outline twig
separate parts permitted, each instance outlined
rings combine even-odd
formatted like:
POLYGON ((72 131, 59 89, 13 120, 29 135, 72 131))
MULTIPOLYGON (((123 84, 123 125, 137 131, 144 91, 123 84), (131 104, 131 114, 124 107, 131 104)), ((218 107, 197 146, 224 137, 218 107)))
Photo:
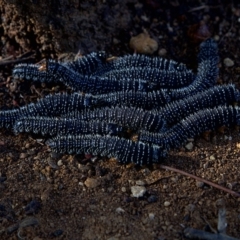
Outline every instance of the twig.
POLYGON ((33 57, 32 56, 25 58, 21 59, 17 59, 8 61, 0 62, 0 68, 2 66, 6 66, 6 65, 19 63, 24 62, 30 59, 33 59, 33 57))
POLYGON ((194 239, 211 240, 239 240, 239 239, 231 237, 227 235, 219 233, 216 234, 207 232, 205 231, 191 228, 187 228, 184 230, 184 234, 187 238, 194 239))
POLYGON ((213 187, 221 190, 233 195, 233 196, 240 197, 240 194, 234 191, 224 187, 212 182, 202 178, 186 172, 175 168, 163 165, 160 165, 160 168, 167 170, 173 171, 181 174, 192 178, 197 180, 198 181, 203 182, 213 187))

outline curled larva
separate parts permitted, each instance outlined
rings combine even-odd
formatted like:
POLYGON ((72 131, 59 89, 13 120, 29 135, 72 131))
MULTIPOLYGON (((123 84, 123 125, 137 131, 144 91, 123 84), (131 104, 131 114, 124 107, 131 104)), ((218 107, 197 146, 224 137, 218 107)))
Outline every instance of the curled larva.
POLYGON ((46 144, 50 146, 55 152, 72 154, 75 153, 79 154, 86 153, 90 153, 96 155, 105 156, 111 158, 115 158, 121 163, 133 163, 141 165, 148 164, 155 162, 160 162, 166 155, 166 151, 155 145, 151 145, 140 142, 135 142, 123 138, 106 136, 86 135, 81 136, 79 135, 68 135, 66 136, 58 136, 54 138, 47 141, 46 144))

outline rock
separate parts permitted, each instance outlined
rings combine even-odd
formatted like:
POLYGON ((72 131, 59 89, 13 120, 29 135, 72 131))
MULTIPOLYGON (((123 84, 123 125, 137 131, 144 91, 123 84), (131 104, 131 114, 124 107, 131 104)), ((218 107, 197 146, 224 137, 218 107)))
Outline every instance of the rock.
POLYGON ((208 158, 211 160, 215 160, 215 157, 216 156, 212 155, 208 158))
POLYGON ((50 167, 54 169, 58 169, 59 167, 56 163, 54 159, 50 157, 47 159, 47 161, 50 167))
POLYGON ((161 57, 165 56, 167 54, 167 50, 165 48, 161 48, 158 52, 158 55, 161 57))
POLYGON ((133 197, 137 197, 138 198, 143 196, 146 192, 146 188, 143 186, 132 186, 131 189, 132 195, 133 197))
POLYGON ((155 218, 155 214, 153 213, 149 213, 149 215, 148 215, 150 220, 153 220, 155 218))
POLYGON ((150 195, 147 200, 150 204, 151 203, 157 202, 158 199, 157 196, 153 195, 150 195))
POLYGON ((171 205, 172 204, 168 201, 165 201, 164 204, 165 207, 167 207, 171 205))
POLYGON ((189 143, 185 145, 185 148, 190 151, 191 150, 192 150, 194 145, 192 144, 194 143, 190 142, 189 143))
POLYGON ((145 30, 144 32, 139 34, 139 35, 132 37, 131 36, 130 42, 129 44, 131 49, 132 49, 138 53, 145 54, 152 54, 158 49, 158 45, 157 41, 151 38, 150 37, 147 31, 145 30))
POLYGON ((231 67, 234 66, 234 61, 229 58, 225 58, 223 62, 225 63, 223 64, 227 67, 231 67))
POLYGON ((91 178, 87 178, 85 182, 83 183, 87 186, 85 187, 91 188, 95 188, 99 186, 100 184, 100 183, 99 179, 91 178))
POLYGON ((145 181, 141 180, 137 180, 136 183, 136 185, 141 186, 142 186, 146 185, 145 181))
POLYGON ((116 212, 120 214, 120 213, 124 213, 125 211, 123 208, 119 207, 116 209, 116 212))
POLYGON ((63 165, 62 159, 61 161, 60 159, 57 163, 57 164, 59 167, 63 165))

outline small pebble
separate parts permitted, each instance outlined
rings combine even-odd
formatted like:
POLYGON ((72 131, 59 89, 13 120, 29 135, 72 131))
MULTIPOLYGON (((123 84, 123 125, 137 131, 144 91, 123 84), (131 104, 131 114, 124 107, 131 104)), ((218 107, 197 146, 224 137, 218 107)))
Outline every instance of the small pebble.
POLYGON ((172 204, 168 201, 165 201, 164 204, 165 207, 167 207, 171 205, 172 204))
POLYGON ((151 203, 157 202, 158 199, 157 196, 153 195, 150 195, 147 200, 150 204, 151 203))
POLYGON ((158 42, 150 37, 146 30, 144 32, 139 34, 139 35, 131 37, 130 42, 129 44, 131 49, 132 49, 138 53, 145 54, 153 54, 158 48, 158 42))
POLYGON ((141 180, 137 180, 136 183, 136 185, 141 186, 142 186, 146 185, 145 181, 141 180))
POLYGON ((198 181, 196 181, 196 185, 198 188, 202 188, 204 186, 204 182, 198 181))
POLYGON ((60 167, 56 164, 55 160, 53 160, 50 156, 47 160, 48 163, 50 167, 54 169, 58 169, 60 167))
POLYGON ((27 157, 27 154, 25 153, 21 153, 19 157, 21 159, 23 159, 27 157))
POLYGON ((120 214, 120 213, 124 213, 125 211, 123 208, 119 207, 116 209, 116 212, 120 214))
POLYGON ((167 54, 167 50, 164 48, 163 48, 158 51, 158 55, 162 57, 166 55, 167 54))
POLYGON ((234 66, 234 61, 229 58, 225 58, 224 60, 224 64, 226 67, 230 67, 234 66))
POLYGON ((137 197, 138 198, 143 196, 146 192, 146 188, 143 186, 132 186, 131 189, 132 195, 133 197, 137 197))
POLYGON ((155 218, 155 214, 153 213, 149 213, 149 219, 152 220, 155 218))
POLYGON ((122 187, 121 190, 122 192, 126 192, 126 187, 122 187))
POLYGON ((62 159, 61 161, 60 159, 57 163, 57 164, 59 167, 63 165, 62 159))
POLYGON ((190 151, 191 150, 193 149, 193 144, 194 143, 190 142, 189 143, 185 145, 185 148, 190 151))
POLYGON ((214 155, 212 155, 208 158, 211 160, 215 160, 216 159, 214 155))
POLYGON ((101 182, 100 183, 99 179, 91 178, 87 178, 85 182, 83 183, 87 186, 85 187, 91 188, 95 188, 99 186, 101 182))

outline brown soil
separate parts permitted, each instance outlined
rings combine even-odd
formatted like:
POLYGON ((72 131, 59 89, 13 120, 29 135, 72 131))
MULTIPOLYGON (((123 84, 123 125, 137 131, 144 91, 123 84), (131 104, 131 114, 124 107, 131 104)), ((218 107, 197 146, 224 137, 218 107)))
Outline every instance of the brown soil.
MULTIPOLYGON (((112 160, 106 159, 88 160, 81 156, 62 155, 51 153, 40 137, 28 134, 15 135, 6 129, 0 129, 0 239, 17 239, 21 238, 38 240, 43 239, 106 239, 110 240, 125 239, 184 239, 183 230, 188 227, 209 231, 210 225, 217 230, 219 202, 224 202, 227 214, 227 234, 240 239, 240 199, 202 183, 173 172, 162 170, 159 165, 138 167, 130 165, 121 165, 112 160), (132 197, 131 187, 137 185, 145 185, 147 191, 141 198, 132 197)), ((128 47, 131 35, 141 34, 143 26, 150 36, 158 42, 160 53, 167 51, 165 56, 185 63, 192 68, 196 67, 196 53, 199 42, 210 35, 219 42, 220 70, 219 83, 234 83, 239 86, 239 72, 240 6, 233 1, 231 5, 224 1, 193 1, 196 3, 180 4, 176 1, 171 1, 160 4, 156 1, 126 1, 119 6, 115 0, 110 6, 106 0, 94 5, 94 1, 88 1, 88 11, 81 12, 85 18, 85 38, 79 33, 79 45, 74 44, 69 48, 59 38, 59 43, 66 52, 83 46, 84 54, 99 49, 107 50, 110 55, 122 55, 133 52, 128 47), (108 9, 98 20, 95 15, 90 19, 92 12, 108 9), (227 67, 223 61, 227 57, 234 61, 233 67, 227 67), (106 22, 113 20, 120 23, 117 29, 111 23, 106 29, 106 22), (91 38, 91 47, 84 43, 91 38), (91 35, 93 27, 95 32, 91 35)), ((191 151, 184 148, 173 151, 163 163, 209 180, 240 193, 240 180, 239 167, 240 145, 238 129, 225 129, 225 133, 212 133, 209 141, 201 137, 194 140, 191 151)), ((58 86, 20 82, 16 85, 6 82, 14 65, 10 64, 1 65, 0 92, 0 109, 9 109, 27 104, 51 92, 66 91, 64 86, 58 86)), ((33 27, 30 38, 23 38, 29 45, 21 45, 15 39, 11 38, 14 27, 8 28, 2 23, 0 29, 2 33, 1 46, 2 64, 10 55, 14 61, 18 55, 28 51, 38 50, 35 61, 45 56, 55 56, 62 52, 52 44, 50 49, 43 49, 44 42, 38 42, 33 27)), ((14 5, 1 5, 1 21, 6 20, 14 5)), ((75 6, 78 11, 87 7, 75 6)), ((20 19, 23 13, 17 13, 20 19)), ((15 32, 21 32, 18 27, 15 32)))

